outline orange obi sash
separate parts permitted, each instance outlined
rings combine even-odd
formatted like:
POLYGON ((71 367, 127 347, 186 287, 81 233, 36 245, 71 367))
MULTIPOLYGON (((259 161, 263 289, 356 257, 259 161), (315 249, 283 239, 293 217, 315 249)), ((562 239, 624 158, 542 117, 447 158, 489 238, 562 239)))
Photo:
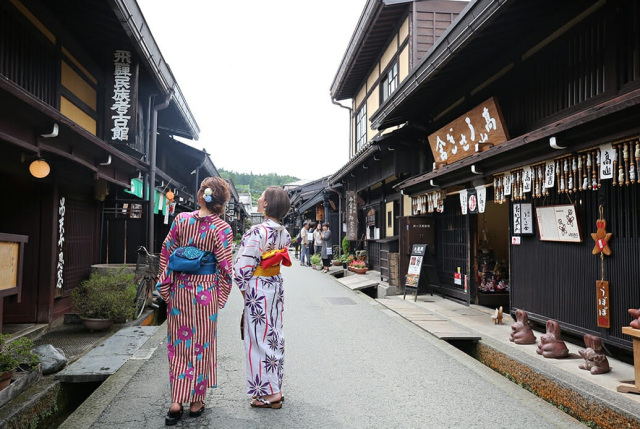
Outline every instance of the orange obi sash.
POLYGON ((288 253, 288 249, 284 248, 285 249, 276 249, 263 253, 261 258, 261 262, 254 272, 253 276, 271 277, 279 274, 281 265, 287 266, 291 266, 291 261, 288 253))

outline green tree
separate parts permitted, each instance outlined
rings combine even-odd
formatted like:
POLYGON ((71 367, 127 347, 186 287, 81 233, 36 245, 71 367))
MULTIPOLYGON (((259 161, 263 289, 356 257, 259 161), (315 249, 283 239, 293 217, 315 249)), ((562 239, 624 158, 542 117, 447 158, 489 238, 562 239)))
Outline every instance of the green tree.
POLYGON ((253 205, 256 205, 258 199, 264 190, 269 186, 278 186, 280 187, 288 183, 294 182, 300 179, 296 177, 287 175, 283 176, 274 173, 254 175, 252 172, 248 173, 241 173, 233 171, 229 171, 219 168, 218 170, 222 178, 231 180, 238 192, 249 192, 252 197, 252 201, 253 205))

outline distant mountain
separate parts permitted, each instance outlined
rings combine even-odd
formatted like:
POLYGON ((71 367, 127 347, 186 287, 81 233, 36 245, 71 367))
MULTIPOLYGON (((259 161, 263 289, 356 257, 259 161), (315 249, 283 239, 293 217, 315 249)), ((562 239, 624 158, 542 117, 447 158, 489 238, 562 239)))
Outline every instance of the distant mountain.
POLYGON ((277 186, 281 187, 288 183, 298 181, 299 178, 292 176, 281 176, 274 173, 254 175, 253 173, 240 173, 233 171, 228 171, 218 168, 221 177, 232 180, 237 191, 240 192, 250 192, 252 196, 253 205, 257 205, 257 200, 265 189, 269 186, 277 186))

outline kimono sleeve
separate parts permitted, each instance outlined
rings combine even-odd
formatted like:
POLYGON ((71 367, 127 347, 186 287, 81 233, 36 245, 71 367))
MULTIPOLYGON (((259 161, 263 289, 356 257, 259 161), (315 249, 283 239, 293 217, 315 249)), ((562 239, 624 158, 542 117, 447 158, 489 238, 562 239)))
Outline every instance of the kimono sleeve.
POLYGON ((172 272, 168 267, 169 257, 174 250, 179 246, 179 225, 182 218, 182 214, 179 214, 174 220, 170 229, 163 243, 160 254, 159 276, 156 287, 161 297, 165 302, 168 301, 173 280, 172 272))
POLYGON ((219 272, 216 278, 217 280, 217 285, 218 301, 220 308, 224 307, 230 293, 232 284, 232 256, 231 247, 233 240, 233 235, 231 227, 225 222, 222 220, 218 226, 218 233, 216 241, 216 248, 215 252, 218 263, 219 272))
POLYGON ((261 260, 262 253, 263 241, 260 229, 253 227, 243 237, 239 248, 234 266, 234 280, 241 291, 245 291, 254 272, 261 260))

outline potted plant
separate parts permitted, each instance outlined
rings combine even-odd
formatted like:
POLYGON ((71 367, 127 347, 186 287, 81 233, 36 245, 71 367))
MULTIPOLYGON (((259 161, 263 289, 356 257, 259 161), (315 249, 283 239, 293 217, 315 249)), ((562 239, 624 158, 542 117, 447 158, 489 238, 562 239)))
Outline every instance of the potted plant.
POLYGON ((123 268, 115 272, 106 273, 95 272, 86 280, 73 290, 71 297, 74 306, 78 312, 85 326, 90 330, 100 330, 109 329, 115 320, 129 320, 135 318, 135 309, 136 285, 134 281, 134 273, 126 273, 123 268))
POLYGON ((321 268, 322 264, 322 259, 320 255, 321 254, 315 254, 311 255, 310 260, 311 263, 314 269, 318 269, 321 268))
POLYGON ((345 252, 340 258, 340 260, 344 269, 347 269, 350 262, 354 260, 354 256, 350 254, 346 254, 345 252))
POLYGON ((29 370, 37 366, 39 362, 39 357, 30 350, 33 348, 33 342, 29 338, 23 337, 9 341, 9 335, 0 334, 0 390, 9 386, 15 370, 20 367, 21 369, 29 370))
POLYGON ((366 262, 361 260, 355 259, 349 263, 349 269, 354 272, 358 274, 362 274, 366 273, 368 269, 367 266, 366 262))

